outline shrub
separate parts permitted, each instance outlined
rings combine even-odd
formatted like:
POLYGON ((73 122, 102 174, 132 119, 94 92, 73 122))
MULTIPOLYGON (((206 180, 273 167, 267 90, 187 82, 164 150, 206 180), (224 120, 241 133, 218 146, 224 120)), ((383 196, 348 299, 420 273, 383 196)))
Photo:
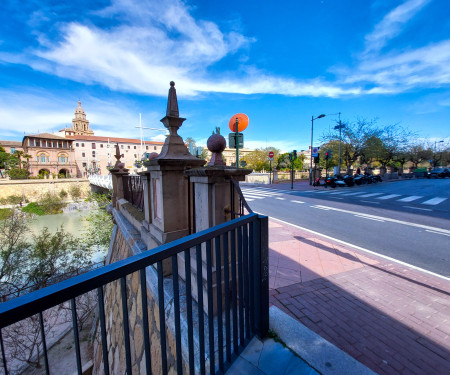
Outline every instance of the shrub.
POLYGON ((9 175, 12 180, 21 179, 27 179, 29 174, 28 175, 28 171, 25 169, 23 169, 13 168, 9 170, 9 175))
POLYGON ((8 208, 0 208, 0 221, 3 220, 4 220, 10 217, 12 213, 12 209, 8 208))
POLYGON ((41 196, 41 197, 38 202, 37 202, 39 206, 45 213, 46 214, 53 214, 62 213, 62 209, 65 205, 61 198, 60 198, 56 195, 55 195, 48 192, 41 196))
POLYGON ((63 188, 59 193, 60 198, 65 199, 68 195, 68 194, 63 188))
POLYGON ((37 203, 33 202, 31 204, 30 202, 27 206, 22 208, 22 211, 28 213, 34 214, 40 216, 47 214, 44 211, 37 203))
POLYGON ((81 196, 81 189, 79 185, 71 184, 69 190, 69 192, 73 200, 77 201, 81 196))
POLYGON ((0 204, 5 205, 9 204, 13 205, 17 205, 21 203, 23 201, 23 197, 19 195, 11 195, 7 197, 0 199, 0 204))

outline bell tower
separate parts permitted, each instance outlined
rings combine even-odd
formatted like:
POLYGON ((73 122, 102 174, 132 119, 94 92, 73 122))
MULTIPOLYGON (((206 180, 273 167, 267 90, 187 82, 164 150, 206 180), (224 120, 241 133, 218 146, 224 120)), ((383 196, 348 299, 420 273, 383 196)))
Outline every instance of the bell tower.
POLYGON ((81 101, 78 101, 78 105, 76 109, 75 110, 75 117, 72 121, 73 125, 72 127, 75 135, 85 135, 90 136, 94 135, 94 131, 89 128, 89 122, 86 118, 86 115, 84 110, 81 106, 81 101))

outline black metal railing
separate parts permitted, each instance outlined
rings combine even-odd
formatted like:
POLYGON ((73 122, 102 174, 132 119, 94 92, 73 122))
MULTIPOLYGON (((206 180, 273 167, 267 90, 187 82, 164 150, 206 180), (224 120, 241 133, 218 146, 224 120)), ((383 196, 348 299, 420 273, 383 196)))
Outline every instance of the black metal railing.
POLYGON ((127 175, 122 177, 123 180, 124 198, 126 200, 130 203, 135 207, 142 211, 143 211, 144 207, 144 201, 143 182, 140 176, 135 176, 127 175))
POLYGON ((108 355, 108 336, 111 332, 106 332, 104 288, 111 283, 120 279, 126 370, 128 375, 132 373, 126 278, 134 272, 139 272, 142 303, 142 323, 147 375, 152 371, 151 345, 159 344, 149 340, 149 306, 146 293, 148 268, 156 264, 157 280, 157 297, 159 313, 161 367, 158 372, 168 374, 167 339, 166 335, 165 288, 171 284, 164 283, 163 270, 163 261, 171 258, 172 274, 178 276, 178 255, 184 255, 185 281, 172 277, 174 332, 176 368, 178 374, 182 374, 182 350, 191 374, 224 373, 254 335, 264 336, 268 330, 269 297, 268 290, 268 221, 266 217, 252 213, 139 254, 7 302, 0 304, 0 340, 3 369, 8 375, 8 348, 5 347, 2 332, 10 326, 38 314, 41 338, 38 350, 42 357, 47 374, 52 370, 49 366, 43 311, 69 302, 72 313, 73 332, 76 361, 79 375, 81 372, 81 357, 76 298, 89 293, 97 292, 99 324, 103 353, 102 364, 105 375, 111 373, 108 355), (206 289, 207 303, 203 300, 205 269, 206 267, 206 289), (188 329, 180 329, 180 315, 188 329), (198 350, 194 348, 194 336, 198 337, 198 350), (180 288, 185 294, 185 298, 180 298, 180 288), (196 303, 193 297, 195 289, 198 297, 196 303), (194 308, 197 313, 195 325, 193 315, 194 308), (191 281, 191 276, 196 277, 196 285, 191 281), (215 275, 215 291, 213 287, 213 271, 215 275), (204 365, 209 359, 209 369, 204 365), (194 334, 195 326, 199 331, 194 334))

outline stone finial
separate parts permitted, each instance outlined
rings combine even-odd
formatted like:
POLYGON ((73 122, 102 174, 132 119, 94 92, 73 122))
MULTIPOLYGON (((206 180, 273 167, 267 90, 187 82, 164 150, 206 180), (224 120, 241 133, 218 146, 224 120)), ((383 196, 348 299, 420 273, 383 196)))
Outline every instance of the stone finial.
POLYGON ((168 100, 167 107, 166 116, 177 117, 179 117, 179 112, 177 100, 176 90, 174 86, 175 86, 175 82, 171 80, 170 85, 172 87, 170 87, 168 95, 168 100))
POLYGON ((222 135, 218 134, 213 134, 208 138, 207 145, 208 150, 211 151, 212 154, 210 162, 209 161, 208 166, 224 166, 226 165, 222 157, 222 153, 226 147, 226 140, 222 135))
POLYGON ((117 159, 115 164, 114 168, 117 168, 122 169, 124 167, 124 163, 121 162, 120 158, 125 156, 122 154, 120 154, 120 150, 118 142, 115 147, 116 149, 115 158, 117 159))

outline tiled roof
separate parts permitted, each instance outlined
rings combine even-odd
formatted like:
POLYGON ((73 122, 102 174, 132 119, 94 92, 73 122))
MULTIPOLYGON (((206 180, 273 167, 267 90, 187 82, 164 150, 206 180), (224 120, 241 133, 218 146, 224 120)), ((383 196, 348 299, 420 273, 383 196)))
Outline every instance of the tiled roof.
POLYGON ((0 140, 0 145, 4 146, 13 147, 22 147, 22 142, 18 141, 2 140, 0 140))
MULTIPOLYGON (((138 139, 123 138, 113 137, 91 136, 81 135, 67 135, 66 138, 69 139, 80 141, 105 142, 115 143, 129 143, 140 144, 142 140, 138 139)), ((145 140, 144 143, 148 145, 162 145, 165 143, 163 142, 149 141, 145 140)))
POLYGON ((61 140, 65 140, 65 138, 63 137, 57 136, 53 134, 49 133, 40 133, 42 134, 30 135, 25 135, 24 138, 28 137, 29 138, 41 138, 50 139, 61 140))

